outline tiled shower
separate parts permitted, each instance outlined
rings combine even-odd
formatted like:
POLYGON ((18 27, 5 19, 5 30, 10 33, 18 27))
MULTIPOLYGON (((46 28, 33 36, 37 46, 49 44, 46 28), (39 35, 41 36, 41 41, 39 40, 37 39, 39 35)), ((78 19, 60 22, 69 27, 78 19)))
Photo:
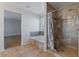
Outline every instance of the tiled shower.
MULTIPOLYGON (((54 31, 50 33, 53 33, 53 42, 51 39, 52 43, 54 43, 54 48, 60 55, 71 56, 78 56, 78 52, 79 44, 78 45, 79 39, 78 41, 79 37, 79 4, 78 3, 76 4, 71 5, 58 9, 57 10, 48 3, 47 4, 47 13, 50 14, 51 13, 52 14, 52 18, 53 22, 52 21, 53 25, 53 29, 51 30, 54 31)), ((50 48, 49 46, 48 48, 50 48)))

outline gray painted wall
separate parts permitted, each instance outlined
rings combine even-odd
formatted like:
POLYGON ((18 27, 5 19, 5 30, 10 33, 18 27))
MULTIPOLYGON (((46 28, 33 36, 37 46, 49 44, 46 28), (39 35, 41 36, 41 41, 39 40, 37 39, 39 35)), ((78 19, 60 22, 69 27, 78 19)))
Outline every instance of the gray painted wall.
POLYGON ((4 14, 4 36, 8 36, 21 35, 21 20, 20 15, 13 12, 11 12, 7 11, 9 12, 5 11, 4 14), (8 17, 7 18, 7 16, 8 16, 8 17))
POLYGON ((21 34, 21 21, 20 20, 16 20, 12 19, 14 20, 9 19, 5 19, 4 22, 4 36, 8 36, 19 35, 21 34))

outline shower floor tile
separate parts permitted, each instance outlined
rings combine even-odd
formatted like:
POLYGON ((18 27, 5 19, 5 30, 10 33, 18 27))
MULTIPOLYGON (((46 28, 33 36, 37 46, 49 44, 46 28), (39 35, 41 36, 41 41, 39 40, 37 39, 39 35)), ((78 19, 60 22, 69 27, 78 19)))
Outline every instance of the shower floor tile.
POLYGON ((69 47, 63 47, 57 52, 61 55, 63 55, 69 57, 77 57, 78 55, 78 49, 74 49, 69 47))

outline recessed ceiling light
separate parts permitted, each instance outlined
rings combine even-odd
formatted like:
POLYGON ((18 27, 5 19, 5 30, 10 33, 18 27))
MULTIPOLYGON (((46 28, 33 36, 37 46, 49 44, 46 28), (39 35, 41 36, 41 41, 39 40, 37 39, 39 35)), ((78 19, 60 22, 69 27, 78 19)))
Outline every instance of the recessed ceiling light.
POLYGON ((30 6, 26 6, 26 8, 30 8, 30 6))

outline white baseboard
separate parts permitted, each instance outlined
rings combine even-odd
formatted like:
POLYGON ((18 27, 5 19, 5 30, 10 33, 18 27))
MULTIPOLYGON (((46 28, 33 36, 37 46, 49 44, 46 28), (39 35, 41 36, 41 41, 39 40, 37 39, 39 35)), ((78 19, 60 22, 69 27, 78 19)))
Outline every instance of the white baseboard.
POLYGON ((21 46, 22 46, 26 45, 30 43, 30 39, 28 41, 27 39, 27 43, 25 40, 25 42, 21 42, 21 46))
POLYGON ((5 51, 5 49, 0 49, 0 52, 5 51))
POLYGON ((16 36, 20 35, 22 34, 15 34, 11 35, 4 35, 4 37, 16 36))

